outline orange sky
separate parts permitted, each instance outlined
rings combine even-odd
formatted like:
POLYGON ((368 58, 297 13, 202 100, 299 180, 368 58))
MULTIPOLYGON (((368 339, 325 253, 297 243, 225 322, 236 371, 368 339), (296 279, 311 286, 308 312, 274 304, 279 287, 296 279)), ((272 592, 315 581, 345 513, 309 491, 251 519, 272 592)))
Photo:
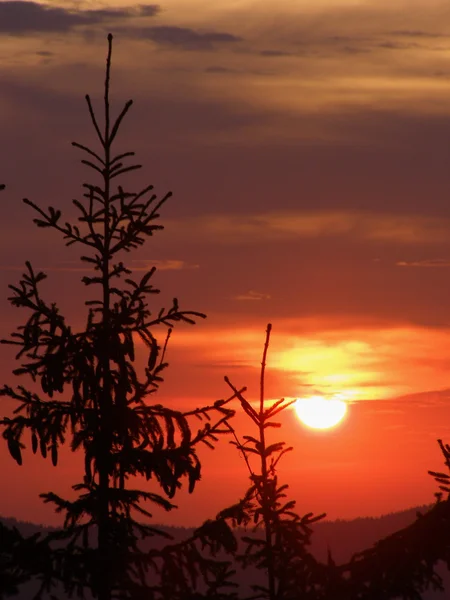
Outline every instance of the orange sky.
MULTIPOLYGON (((181 327, 173 336, 166 379, 159 400, 179 409, 213 401, 229 393, 222 377, 227 374, 237 386, 248 385, 250 399, 257 398, 259 368, 266 324, 273 322, 267 385, 268 399, 344 393, 351 399, 345 423, 329 432, 313 432, 302 425, 291 410, 283 418, 282 436, 296 448, 281 468, 301 511, 327 512, 331 518, 373 515, 431 501, 436 487, 426 470, 442 468, 436 438, 450 439, 450 176, 450 11, 447 1, 311 0, 250 1, 173 0, 144 7, 128 1, 27 3, 0 1, 0 147, 3 214, 0 241, 0 335, 5 338, 24 317, 7 305, 7 284, 16 282, 27 258, 49 274, 45 295, 57 301, 76 327, 82 324, 83 296, 76 250, 63 251, 60 239, 34 227, 21 197, 61 207, 68 216, 86 173, 69 141, 93 142, 83 96, 88 91, 97 102, 101 95, 106 31, 114 32, 113 77, 114 108, 130 96, 136 100, 119 142, 121 150, 135 149, 144 169, 132 177, 137 186, 151 181, 159 194, 171 188, 175 195, 161 215, 166 228, 130 259, 129 266, 139 272, 156 263, 162 305, 176 295, 182 307, 206 312, 209 318, 193 328, 181 327)), ((77 458, 67 454, 57 470, 30 455, 21 469, 12 462, 5 447, 0 447, 0 466, 9 491, 0 497, 0 514, 55 523, 51 508, 42 506, 37 496, 43 490, 67 494, 80 471, 77 458)), ((179 496, 180 509, 167 520, 188 525, 210 516, 245 492, 246 467, 225 438, 214 452, 205 451, 203 479, 193 497, 179 496)), ((12 383, 14 361, 8 346, 0 348, 2 381, 12 383)), ((244 418, 237 414, 236 430, 247 434, 244 418)), ((11 406, 2 399, 5 415, 11 406)))

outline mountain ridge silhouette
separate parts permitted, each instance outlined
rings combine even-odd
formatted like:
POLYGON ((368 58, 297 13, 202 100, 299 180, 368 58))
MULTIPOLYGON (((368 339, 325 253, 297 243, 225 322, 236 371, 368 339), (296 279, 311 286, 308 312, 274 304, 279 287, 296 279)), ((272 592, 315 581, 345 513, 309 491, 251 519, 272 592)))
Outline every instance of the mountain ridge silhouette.
MULTIPOLYGON (((352 555, 369 547, 379 540, 411 524, 416 518, 417 514, 426 512, 434 505, 430 504, 418 506, 374 517, 361 517, 354 519, 341 519, 317 522, 313 527, 314 532, 312 538, 311 551, 319 560, 326 561, 330 550, 334 562, 339 563, 348 561, 352 555)), ((0 517, 0 521, 9 527, 15 527, 24 535, 31 535, 35 533, 49 531, 56 528, 19 520, 12 517, 0 517)), ((423 594, 423 600, 442 600, 447 597, 450 589, 450 575, 443 565, 441 574, 446 585, 447 591, 443 593, 430 590, 423 594)), ((196 528, 190 527, 158 525, 162 530, 169 532, 177 541, 186 538, 196 528)), ((13 598, 17 600, 29 600, 32 583, 21 587, 20 593, 13 598)), ((167 541, 163 539, 154 538, 155 546, 163 546, 167 541)), ((245 580, 238 575, 236 581, 245 585, 245 580)), ((60 600, 66 600, 65 595, 60 595, 60 600)), ((237 530, 238 538, 241 532, 237 530)))

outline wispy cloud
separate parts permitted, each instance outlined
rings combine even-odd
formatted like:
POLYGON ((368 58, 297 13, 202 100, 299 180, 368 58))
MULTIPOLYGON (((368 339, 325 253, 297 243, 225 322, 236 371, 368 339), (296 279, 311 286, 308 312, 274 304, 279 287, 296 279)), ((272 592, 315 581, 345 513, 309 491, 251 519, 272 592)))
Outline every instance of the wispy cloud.
MULTIPOLYGON (((434 358, 436 354, 450 361, 449 345, 450 329, 441 330, 422 327, 380 324, 369 327, 350 328, 343 322, 338 330, 326 319, 315 321, 314 331, 308 331, 311 325, 307 319, 298 318, 285 320, 277 318, 271 340, 270 365, 274 388, 283 391, 277 392, 287 396, 315 393, 326 396, 342 392, 353 402, 381 400, 390 402, 383 408, 400 410, 408 406, 410 400, 416 404, 431 402, 440 403, 448 398, 448 362, 435 362, 434 358), (433 389, 445 391, 429 392, 431 380, 433 389)), ((212 358, 220 364, 228 363, 231 355, 234 362, 252 372, 257 365, 261 350, 261 331, 245 325, 217 327, 206 324, 197 330, 188 332, 179 331, 174 342, 174 351, 186 354, 186 349, 201 365, 212 358)))
POLYGON ((234 69, 232 69, 218 65, 213 65, 206 68, 205 67, 205 72, 208 73, 222 74, 226 73, 228 74, 233 73, 237 73, 238 71, 234 69))
POLYGON ((275 58, 291 56, 292 54, 289 52, 284 51, 280 50, 269 49, 265 50, 261 50, 259 53, 260 56, 275 58))
MULTIPOLYGON (((159 270, 164 271, 175 271, 189 269, 198 269, 199 265, 176 259, 158 260, 145 259, 139 260, 132 260, 131 270, 134 272, 144 271, 146 272, 155 267, 159 270)), ((75 261, 66 261, 58 264, 45 266, 36 266, 34 269, 46 272, 87 272, 91 270, 91 266, 81 264, 75 261)), ((0 271, 25 271, 24 265, 0 265, 0 271)))
POLYGON ((138 260, 137 259, 132 261, 133 264, 132 269, 134 271, 147 271, 154 267, 155 267, 159 270, 171 271, 173 270, 196 269, 200 268, 198 264, 192 264, 182 260, 175 259, 157 260, 146 259, 138 260))
POLYGON ((402 37, 415 38, 447 38, 450 36, 447 34, 417 29, 403 30, 395 30, 390 32, 390 35, 402 37))
POLYGON ((400 261, 396 262, 396 266, 403 267, 431 268, 446 268, 450 267, 450 259, 437 258, 435 259, 430 259, 411 261, 400 261))
POLYGON ((191 219, 191 225, 186 227, 186 219, 181 222, 171 221, 170 229, 177 236, 192 232, 211 241, 231 243, 291 240, 297 238, 344 237, 375 242, 392 242, 400 244, 432 244, 450 241, 450 219, 401 214, 396 214, 350 211, 329 211, 299 210, 298 211, 270 212, 248 215, 210 215, 191 219))
POLYGON ((260 292, 252 290, 249 290, 248 292, 238 295, 234 296, 233 299, 240 301, 255 301, 268 300, 271 298, 270 294, 260 292))
POLYGON ((411 49, 420 48, 421 46, 415 42, 406 42, 388 41, 384 41, 377 44, 378 49, 379 48, 391 50, 407 50, 411 49))
POLYGON ((200 31, 190 28, 168 25, 161 25, 161 26, 138 28, 121 29, 118 31, 129 33, 135 38, 145 39, 150 40, 158 44, 180 48, 186 50, 209 51, 214 49, 220 45, 238 42, 242 39, 228 32, 206 31, 200 31))
MULTIPOLYGON (((33 265, 33 269, 36 273, 38 271, 43 271, 44 273, 51 272, 76 272, 85 273, 89 271, 90 267, 86 265, 85 267, 81 266, 77 267, 71 266, 72 262, 71 264, 67 264, 50 266, 39 266, 33 265)), ((0 271, 6 271, 21 272, 23 273, 27 271, 25 265, 0 265, 0 271)))

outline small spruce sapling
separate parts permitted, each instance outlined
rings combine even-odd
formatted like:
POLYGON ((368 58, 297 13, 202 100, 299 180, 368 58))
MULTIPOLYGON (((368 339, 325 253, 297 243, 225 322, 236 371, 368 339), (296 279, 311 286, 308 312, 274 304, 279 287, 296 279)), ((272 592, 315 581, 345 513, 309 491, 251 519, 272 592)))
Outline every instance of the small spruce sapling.
POLYGON ((267 444, 267 431, 272 428, 279 428, 282 424, 272 419, 290 406, 294 401, 279 400, 267 408, 265 404, 265 376, 266 362, 272 326, 268 324, 261 366, 259 406, 257 410, 230 381, 226 376, 225 380, 240 402, 242 408, 256 429, 256 435, 245 435, 242 442, 238 439, 232 426, 228 424, 235 437, 234 444, 244 458, 249 471, 251 484, 243 500, 235 506, 222 512, 220 516, 230 518, 235 524, 254 525, 253 535, 244 536, 243 541, 247 547, 239 559, 245 569, 248 565, 254 565, 266 573, 266 585, 256 584, 252 586, 254 593, 250 598, 259 599, 278 600, 311 599, 319 598, 318 564, 308 549, 312 532, 311 525, 324 517, 325 513, 315 517, 311 512, 301 518, 294 512, 296 501, 285 499, 288 485, 278 482, 277 466, 282 457, 293 449, 282 441, 267 444))

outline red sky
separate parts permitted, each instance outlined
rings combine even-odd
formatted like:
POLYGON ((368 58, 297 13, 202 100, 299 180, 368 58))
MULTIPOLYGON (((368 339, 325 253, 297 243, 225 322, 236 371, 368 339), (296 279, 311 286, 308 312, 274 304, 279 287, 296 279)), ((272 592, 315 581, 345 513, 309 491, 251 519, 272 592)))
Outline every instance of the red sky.
MULTIPOLYGON (((145 169, 133 176, 135 187, 151 181, 158 193, 175 192, 161 216, 165 228, 127 263, 136 271, 157 264, 156 282, 162 291, 154 310, 176 295, 182 307, 206 312, 207 321, 175 331, 168 356, 170 367, 158 400, 185 409, 226 396, 225 374, 238 386, 249 386, 248 399, 257 398, 259 368, 266 324, 274 323, 268 368, 268 399, 344 393, 351 397, 346 421, 334 430, 318 433, 304 428, 291 410, 283 418, 282 437, 296 448, 281 468, 301 512, 327 512, 331 518, 374 515, 432 501, 435 485, 426 470, 442 468, 436 438, 450 439, 450 101, 450 10, 446 2, 426 0, 403 1, 283 0, 277 2, 173 0, 144 8, 129 2, 0 2, 0 181, 5 183, 0 242, 0 335, 5 338, 25 317, 9 307, 7 284, 17 282, 25 259, 49 273, 45 297, 57 300, 74 325, 82 325, 84 288, 79 282, 76 250, 65 250, 57 236, 34 227, 22 197, 58 206, 71 217, 71 199, 82 195, 81 184, 88 175, 70 141, 93 142, 83 94, 100 101, 107 32, 114 32, 113 75, 114 109, 131 96, 135 101, 117 147, 135 150, 145 169)), ((28 454, 21 469, 9 458, 5 444, 0 450, 0 469, 9 491, 0 496, 0 514, 55 523, 51 507, 42 506, 37 493, 52 490, 65 495, 80 472, 77 457, 66 455, 57 469, 28 454)), ((188 525, 210 516, 245 493, 246 475, 244 463, 224 438, 214 452, 204 451, 203 479, 193 497, 179 496, 180 509, 164 520, 188 525)), ((0 374, 4 383, 14 383, 12 349, 1 346, 0 374)), ((235 418, 238 433, 248 433, 242 414, 235 418)), ((4 415, 11 407, 2 399, 4 415)))

